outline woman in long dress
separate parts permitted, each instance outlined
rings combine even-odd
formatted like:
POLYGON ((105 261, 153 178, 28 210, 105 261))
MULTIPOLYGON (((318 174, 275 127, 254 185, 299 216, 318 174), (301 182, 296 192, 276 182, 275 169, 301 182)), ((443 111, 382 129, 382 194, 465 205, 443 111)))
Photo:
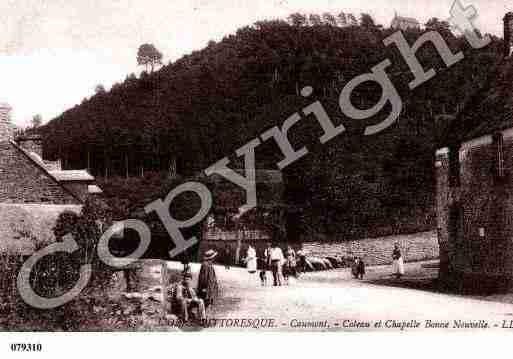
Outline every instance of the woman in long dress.
POLYGON ((404 276, 404 263, 400 249, 398 243, 395 243, 394 248, 392 255, 393 261, 393 274, 398 278, 400 278, 403 274, 404 276))
POLYGON ((206 308, 211 305, 214 304, 219 295, 219 287, 215 271, 213 265, 213 259, 217 256, 217 252, 213 250, 208 250, 204 255, 198 278, 198 284, 197 289, 198 295, 204 302, 206 308))
POLYGON ((247 250, 246 261, 246 263, 247 269, 250 274, 252 274, 256 273, 257 269, 257 260, 256 251, 250 244, 247 250))

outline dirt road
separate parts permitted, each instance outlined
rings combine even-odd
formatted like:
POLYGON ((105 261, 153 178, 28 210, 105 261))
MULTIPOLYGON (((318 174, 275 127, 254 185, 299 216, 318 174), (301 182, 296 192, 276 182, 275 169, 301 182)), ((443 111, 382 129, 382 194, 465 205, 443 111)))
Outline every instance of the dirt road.
MULTIPOLYGON (((214 327, 206 330, 256 330, 258 326, 264 326, 266 330, 319 330, 323 331, 350 330, 403 330, 437 330, 441 329, 462 330, 466 329, 511 330, 502 328, 504 323, 513 320, 513 305, 503 303, 479 300, 458 296, 418 290, 374 284, 376 279, 383 278, 393 282, 389 277, 390 267, 381 267, 369 268, 367 281, 357 281, 352 279, 347 269, 324 272, 309 273, 301 277, 298 281, 287 286, 277 287, 262 287, 257 274, 251 275, 243 269, 233 268, 227 270, 223 267, 217 265, 216 272, 223 289, 223 298, 209 314, 209 318, 217 320, 214 327), (267 328, 271 319, 272 328, 267 328)), ((412 273, 421 266, 417 264, 407 264, 407 274, 404 280, 408 280, 408 272, 412 273)), ((200 265, 192 264, 192 269, 196 276, 200 265)), ((171 267, 179 268, 179 264, 169 263, 171 267)))

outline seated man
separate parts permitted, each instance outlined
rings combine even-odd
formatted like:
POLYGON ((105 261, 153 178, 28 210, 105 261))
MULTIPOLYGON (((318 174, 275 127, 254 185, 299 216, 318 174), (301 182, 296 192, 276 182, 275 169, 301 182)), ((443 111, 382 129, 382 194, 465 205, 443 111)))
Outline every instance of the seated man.
POLYGON ((172 307, 177 309, 175 313, 179 314, 186 323, 189 319, 189 310, 194 308, 198 308, 198 314, 201 320, 206 320, 206 315, 205 306, 203 300, 197 297, 196 293, 191 284, 192 280, 192 275, 189 271, 185 271, 182 283, 177 283, 174 289, 172 304, 172 307))

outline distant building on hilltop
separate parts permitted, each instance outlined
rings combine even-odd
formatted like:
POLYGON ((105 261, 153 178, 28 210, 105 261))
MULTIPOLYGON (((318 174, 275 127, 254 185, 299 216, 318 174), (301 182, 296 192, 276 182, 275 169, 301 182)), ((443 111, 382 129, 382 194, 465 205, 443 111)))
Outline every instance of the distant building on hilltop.
POLYGON ((391 24, 390 28, 400 30, 416 29, 420 29, 420 23, 415 18, 405 17, 398 16, 396 12, 391 24))

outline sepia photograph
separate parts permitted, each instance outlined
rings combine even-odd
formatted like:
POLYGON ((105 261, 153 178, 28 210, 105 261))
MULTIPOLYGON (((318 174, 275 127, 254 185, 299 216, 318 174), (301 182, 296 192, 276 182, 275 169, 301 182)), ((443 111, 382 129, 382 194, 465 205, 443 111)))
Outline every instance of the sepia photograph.
POLYGON ((299 333, 403 335, 513 333, 513 1, 504 0, 315 0, 1 0, 0 11, 0 341, 9 358, 24 352, 46 352, 44 334, 71 333, 78 342, 90 333, 145 335, 153 339, 228 333, 299 333), (31 340, 11 339, 14 333, 30 335, 31 340))

